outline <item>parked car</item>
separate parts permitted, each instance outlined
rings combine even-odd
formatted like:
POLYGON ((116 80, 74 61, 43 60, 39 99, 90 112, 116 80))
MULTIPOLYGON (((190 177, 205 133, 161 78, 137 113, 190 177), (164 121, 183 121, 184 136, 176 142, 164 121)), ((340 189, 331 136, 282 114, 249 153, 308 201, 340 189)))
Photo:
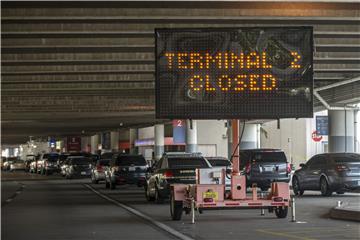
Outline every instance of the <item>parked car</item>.
POLYGON ((17 160, 13 161, 10 165, 10 171, 25 170, 25 162, 22 160, 17 160))
POLYGON ((291 167, 287 160, 285 153, 281 150, 277 149, 250 149, 248 150, 240 150, 240 168, 246 176, 247 187, 251 187, 255 184, 263 191, 267 191, 270 186, 272 182, 290 182, 291 167))
POLYGON ((169 197, 170 191, 170 185, 177 183, 190 184, 194 184, 196 181, 195 177, 196 175, 195 169, 202 168, 211 168, 210 163, 203 157, 199 154, 175 153, 167 153, 157 162, 153 166, 150 171, 150 175, 147 180, 147 183, 145 187, 145 195, 148 201, 152 201, 154 200, 158 203, 162 203, 164 199, 169 197))
POLYGON ((91 167, 92 159, 87 157, 81 156, 69 156, 65 162, 65 175, 68 179, 76 177, 90 177, 91 175, 91 167))
POLYGON ((305 190, 314 190, 316 191, 320 190, 323 196, 331 196, 333 192, 337 192, 338 194, 342 194, 345 192, 360 189, 360 154, 354 153, 327 153, 315 155, 304 164, 300 164, 301 169, 295 171, 292 181, 293 190, 295 195, 302 195, 305 190))
POLYGON ((37 167, 37 172, 44 175, 47 174, 57 171, 57 162, 59 158, 59 154, 57 153, 44 153, 46 154, 42 154, 40 160, 38 160, 37 167))
POLYGON ((230 160, 226 158, 222 157, 206 157, 207 161, 208 160, 212 167, 226 167, 231 168, 232 164, 230 160))
POLYGON ((142 155, 126 154, 117 154, 119 155, 114 155, 110 162, 110 167, 106 168, 105 175, 105 184, 106 188, 114 189, 116 185, 131 184, 135 184, 140 187, 145 185, 146 179, 146 174, 148 170, 148 166, 146 160, 142 155))
POLYGON ((102 153, 100 156, 100 159, 111 159, 119 154, 118 152, 104 152, 106 153, 102 153))
POLYGON ((13 162, 18 160, 18 157, 10 157, 6 158, 6 160, 3 164, 3 169, 4 171, 8 171, 10 170, 10 166, 13 162))
POLYGON ((96 164, 92 166, 91 173, 91 177, 92 183, 98 184, 99 181, 105 180, 105 168, 109 166, 110 162, 111 159, 100 159, 102 160, 97 160, 96 164))

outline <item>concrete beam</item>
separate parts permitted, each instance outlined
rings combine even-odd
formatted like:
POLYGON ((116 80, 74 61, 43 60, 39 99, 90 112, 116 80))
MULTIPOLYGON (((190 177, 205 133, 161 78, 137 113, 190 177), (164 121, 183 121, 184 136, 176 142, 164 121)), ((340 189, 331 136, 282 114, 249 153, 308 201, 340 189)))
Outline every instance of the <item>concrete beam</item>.
POLYGON ((314 25, 321 24, 330 25, 334 24, 341 25, 359 25, 360 21, 359 18, 353 17, 320 17, 316 16, 306 17, 270 16, 100 16, 102 17, 94 16, 73 16, 69 17, 59 16, 51 17, 53 16, 12 16, 10 17, 2 16, 2 24, 13 24, 15 23, 20 24, 47 23, 115 23, 138 24, 162 24, 166 23, 177 24, 196 24, 200 23, 205 24, 234 24, 238 23, 245 24, 263 24, 267 25, 282 24, 290 24, 288 25, 299 24, 314 25))

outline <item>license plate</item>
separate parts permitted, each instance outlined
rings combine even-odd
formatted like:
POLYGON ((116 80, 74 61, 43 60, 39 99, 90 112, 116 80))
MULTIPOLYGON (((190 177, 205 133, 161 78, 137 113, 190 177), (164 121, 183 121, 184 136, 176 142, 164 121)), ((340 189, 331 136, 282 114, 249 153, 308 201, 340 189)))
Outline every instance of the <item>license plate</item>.
POLYGON ((210 192, 204 192, 203 195, 203 199, 207 198, 211 198, 215 200, 215 201, 218 200, 218 192, 214 192, 212 191, 210 192))
POLYGON ((273 167, 264 167, 264 171, 269 172, 273 171, 273 167))
POLYGON ((129 171, 135 171, 135 167, 129 167, 129 171))
POLYGON ((86 175, 86 172, 82 171, 84 172, 81 172, 81 175, 86 175))

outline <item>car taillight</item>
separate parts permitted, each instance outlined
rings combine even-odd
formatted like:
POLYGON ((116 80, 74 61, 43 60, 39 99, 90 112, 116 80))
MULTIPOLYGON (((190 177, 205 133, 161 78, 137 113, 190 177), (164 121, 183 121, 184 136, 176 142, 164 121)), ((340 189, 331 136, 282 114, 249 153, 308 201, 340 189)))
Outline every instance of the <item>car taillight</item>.
POLYGON ((291 173, 292 168, 291 170, 291 164, 289 163, 287 163, 287 172, 288 174, 291 173))
POLYGON ((172 178, 173 176, 173 172, 169 170, 168 170, 164 172, 164 177, 167 178, 172 178))
POLYGON ((350 171, 350 170, 347 166, 343 165, 336 165, 336 171, 341 172, 346 171, 350 171))
POLYGON ((248 173, 250 173, 251 169, 251 163, 248 163, 245 168, 245 172, 248 173))

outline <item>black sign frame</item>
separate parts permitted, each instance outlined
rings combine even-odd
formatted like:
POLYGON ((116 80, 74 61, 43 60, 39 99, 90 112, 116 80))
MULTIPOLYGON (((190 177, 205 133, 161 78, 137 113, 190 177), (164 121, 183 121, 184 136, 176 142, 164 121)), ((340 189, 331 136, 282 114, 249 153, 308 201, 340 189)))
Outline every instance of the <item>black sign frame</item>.
POLYGON ((314 81, 313 76, 314 66, 313 57, 314 53, 313 30, 313 26, 291 26, 287 27, 281 26, 275 26, 271 27, 236 27, 214 28, 159 28, 155 29, 155 96, 156 118, 159 119, 269 119, 292 118, 313 118, 313 104, 314 100, 313 91, 314 81), (309 101, 309 110, 306 112, 294 112, 290 114, 285 114, 278 112, 271 114, 258 113, 246 114, 241 112, 223 113, 202 113, 200 114, 192 112, 186 113, 168 112, 160 111, 163 104, 160 99, 161 89, 160 89, 159 66, 159 62, 158 33, 166 31, 175 33, 182 32, 212 32, 242 30, 250 30, 263 30, 267 31, 272 30, 286 29, 291 30, 297 29, 298 30, 310 32, 309 48, 310 52, 308 57, 310 58, 309 63, 309 75, 310 80, 306 81, 310 88, 309 101))

